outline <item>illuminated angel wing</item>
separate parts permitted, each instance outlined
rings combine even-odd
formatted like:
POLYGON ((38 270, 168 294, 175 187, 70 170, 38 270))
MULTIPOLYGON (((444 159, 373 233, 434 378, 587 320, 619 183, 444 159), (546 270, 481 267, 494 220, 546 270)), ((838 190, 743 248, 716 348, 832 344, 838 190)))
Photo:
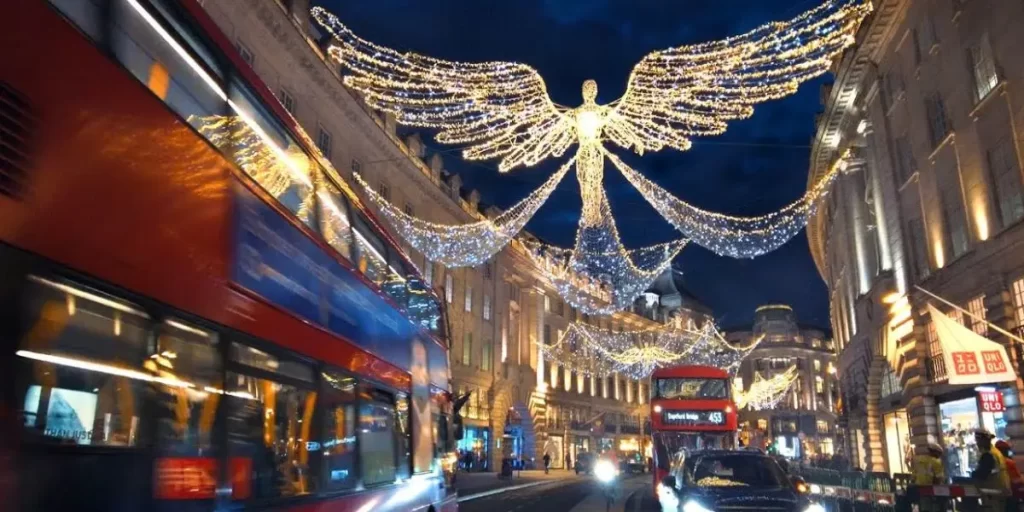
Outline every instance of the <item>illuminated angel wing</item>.
POLYGON ((854 42, 854 34, 860 22, 870 11, 870 4, 863 0, 829 0, 824 4, 787 22, 770 23, 745 34, 719 41, 668 49, 648 54, 633 69, 624 95, 615 103, 605 130, 608 139, 625 148, 633 148, 639 153, 659 150, 666 146, 680 150, 689 149, 691 136, 715 135, 724 132, 728 121, 750 117, 755 104, 794 93, 800 83, 827 71, 833 58, 854 42))
POLYGON ((312 10, 313 17, 334 37, 328 54, 352 72, 344 78, 345 84, 360 92, 371 107, 393 114, 401 124, 439 129, 438 142, 449 144, 468 144, 462 155, 471 160, 500 159, 499 168, 503 172, 521 165, 530 166, 550 156, 561 156, 575 139, 571 121, 549 98, 545 83, 537 71, 524 64, 504 62, 464 63, 441 60, 413 53, 402 53, 359 38, 333 15, 318 7, 312 10))

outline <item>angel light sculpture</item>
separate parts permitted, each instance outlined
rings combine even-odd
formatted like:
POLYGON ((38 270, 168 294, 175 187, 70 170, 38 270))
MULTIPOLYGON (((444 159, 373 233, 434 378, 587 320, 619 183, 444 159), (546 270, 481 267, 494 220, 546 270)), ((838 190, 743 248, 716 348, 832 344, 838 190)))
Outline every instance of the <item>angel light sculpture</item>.
MULTIPOLYGON (((313 17, 334 37, 327 54, 349 71, 343 82, 360 93, 370 107, 394 115, 399 124, 436 129, 439 143, 465 146, 462 155, 469 160, 497 159, 501 173, 563 155, 574 143, 577 147, 573 160, 584 200, 577 241, 564 270, 598 276, 617 288, 632 283, 616 302, 630 301, 665 269, 684 244, 680 241, 642 249, 654 263, 635 265, 634 252, 622 248, 603 187, 604 161, 608 157, 667 220, 689 238, 718 253, 736 257, 757 255, 780 245, 806 223, 807 214, 823 192, 809 193, 779 214, 746 218, 706 212, 686 203, 639 176, 605 148, 608 143, 643 154, 669 147, 683 152, 691 147, 691 137, 721 135, 729 121, 751 117, 754 105, 794 93, 800 83, 827 71, 833 59, 852 43, 859 23, 871 11, 868 0, 831 0, 789 21, 768 23, 745 34, 713 42, 676 47, 648 54, 633 68, 624 95, 609 104, 597 104, 597 82, 588 79, 582 86, 582 105, 572 109, 552 102, 541 74, 528 65, 511 62, 461 63, 386 48, 358 37, 334 15, 319 7, 312 9, 313 17)), ((410 245, 434 260, 451 267, 481 264, 506 245, 540 207, 565 173, 564 166, 550 181, 500 217, 458 226, 436 224, 410 217, 367 188, 370 197, 410 245)))

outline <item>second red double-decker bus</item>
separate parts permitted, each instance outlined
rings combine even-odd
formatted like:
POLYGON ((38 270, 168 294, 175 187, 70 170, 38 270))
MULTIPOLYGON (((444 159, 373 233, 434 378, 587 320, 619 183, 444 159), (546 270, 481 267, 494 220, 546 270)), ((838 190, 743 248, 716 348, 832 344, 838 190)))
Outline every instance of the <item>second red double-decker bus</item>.
POLYGON ((15 49, 0 53, 0 377, 0 508, 10 510, 138 511, 142 510, 439 511, 457 508, 443 471, 452 449, 450 384, 442 304, 416 270, 207 17, 195 0, 15 0, 0 2, 0 47, 15 49))
POLYGON ((729 449, 735 446, 738 423, 737 411, 731 396, 731 377, 725 370, 708 366, 678 366, 655 370, 651 377, 651 416, 654 471, 654 488, 670 472, 673 461, 682 450, 705 449, 729 449))

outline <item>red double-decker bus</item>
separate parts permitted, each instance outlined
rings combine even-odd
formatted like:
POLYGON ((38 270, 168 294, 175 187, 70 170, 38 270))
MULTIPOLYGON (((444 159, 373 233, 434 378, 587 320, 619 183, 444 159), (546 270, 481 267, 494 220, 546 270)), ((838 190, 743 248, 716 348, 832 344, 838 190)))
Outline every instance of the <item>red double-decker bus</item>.
POLYGON ((706 449, 730 449, 735 446, 738 423, 737 411, 731 396, 731 379, 729 373, 719 368, 707 366, 678 366, 658 369, 651 375, 651 418, 655 488, 670 471, 674 460, 683 450, 706 449))
POLYGON ((235 509, 345 511, 454 510, 457 506, 444 472, 451 448, 452 406, 442 304, 417 271, 193 0, 10 0, 0 8, 0 88, 0 376, 0 494, 4 510, 178 511, 235 509))

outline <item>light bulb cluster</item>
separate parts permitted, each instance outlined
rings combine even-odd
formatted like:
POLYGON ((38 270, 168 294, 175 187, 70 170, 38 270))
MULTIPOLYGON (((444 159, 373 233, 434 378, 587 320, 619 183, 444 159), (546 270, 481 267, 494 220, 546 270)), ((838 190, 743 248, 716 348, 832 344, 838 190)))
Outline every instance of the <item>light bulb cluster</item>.
POLYGON ((592 199, 598 203, 597 214, 593 217, 583 216, 580 221, 574 248, 570 250, 529 242, 523 242, 531 250, 529 254, 548 282, 566 302, 587 314, 608 315, 627 308, 670 266, 673 259, 686 246, 687 240, 679 240, 631 250, 624 249, 604 189, 598 186, 592 199))
POLYGON ((708 365, 725 369, 731 372, 736 370, 744 357, 757 346, 757 342, 745 347, 737 347, 727 342, 713 323, 709 322, 700 328, 673 323, 640 330, 614 331, 598 328, 584 323, 574 322, 554 345, 542 345, 546 358, 569 371, 601 377, 616 372, 638 379, 649 377, 655 369, 667 366, 684 365, 708 365))
POLYGON ((798 200, 779 210, 762 216, 741 217, 706 211, 681 200, 631 168, 615 155, 608 152, 607 157, 613 164, 655 209, 665 219, 686 236, 700 245, 720 255, 736 258, 753 258, 775 250, 787 242, 803 228, 842 171, 848 153, 844 153, 821 179, 798 200))
POLYGON ((356 181, 362 185, 370 201, 377 206, 382 215, 408 244, 431 261, 440 263, 450 268, 478 266, 489 260, 504 247, 523 227, 547 199, 571 167, 575 160, 569 160, 539 188, 524 199, 496 217, 462 225, 447 225, 428 222, 406 213, 381 196, 358 174, 353 175, 356 181))
POLYGON ((747 408, 753 410, 760 410, 773 409, 783 400, 794 383, 799 377, 796 366, 791 366, 786 371, 776 374, 769 378, 765 378, 760 372, 755 372, 754 379, 749 388, 745 390, 734 383, 733 396, 738 408, 747 408))

